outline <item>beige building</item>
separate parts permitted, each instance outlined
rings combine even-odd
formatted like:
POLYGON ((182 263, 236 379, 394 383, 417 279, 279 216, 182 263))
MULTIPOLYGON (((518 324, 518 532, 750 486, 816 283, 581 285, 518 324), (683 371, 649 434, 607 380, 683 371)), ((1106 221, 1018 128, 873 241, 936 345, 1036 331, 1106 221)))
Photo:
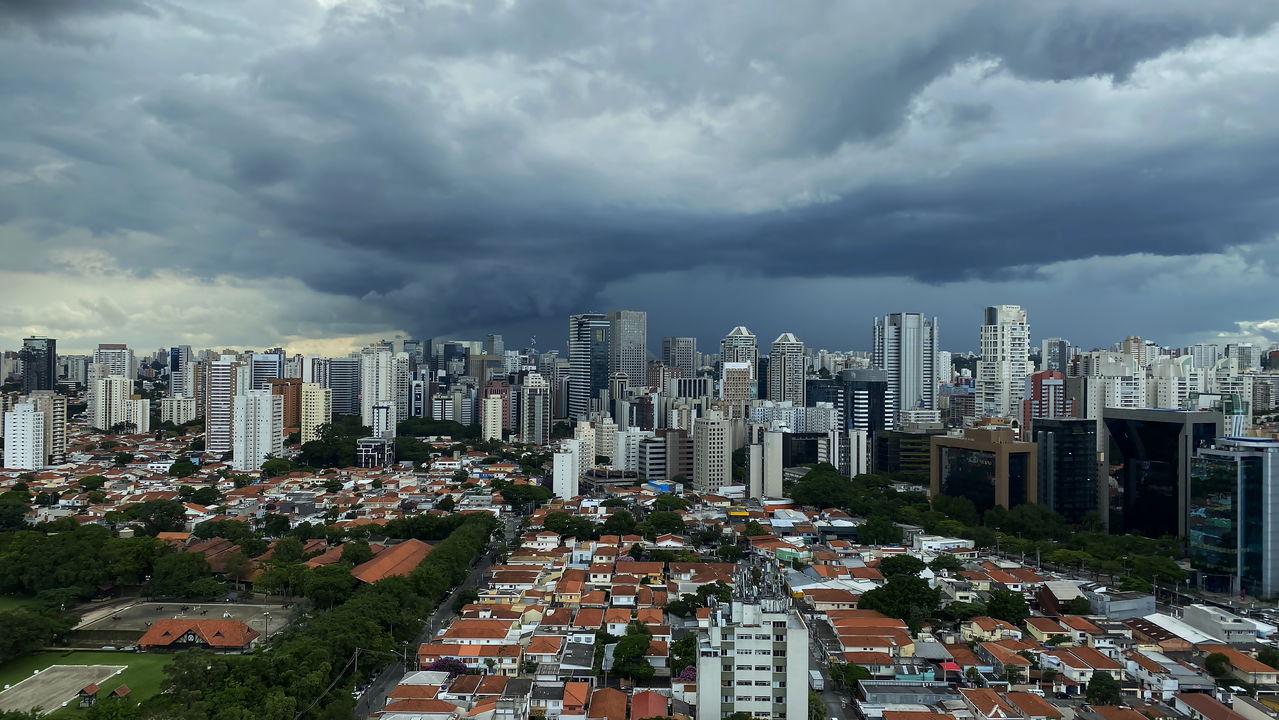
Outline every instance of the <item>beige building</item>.
POLYGON ((717 492, 722 486, 731 484, 731 455, 732 451, 730 422, 717 410, 708 410, 703 417, 697 418, 693 424, 693 487, 696 492, 717 492))
POLYGON ((1021 504, 1038 502, 1037 463, 1037 448, 1036 443, 1017 441, 1015 429, 1002 426, 967 428, 962 436, 936 435, 931 437, 930 454, 930 496, 941 494, 970 498, 980 513, 996 505, 1010 508, 1021 504))
POLYGON ((305 443, 318 439, 318 431, 320 427, 331 422, 332 414, 332 390, 321 386, 319 383, 308 382, 302 384, 300 394, 301 405, 299 430, 301 442, 305 443))

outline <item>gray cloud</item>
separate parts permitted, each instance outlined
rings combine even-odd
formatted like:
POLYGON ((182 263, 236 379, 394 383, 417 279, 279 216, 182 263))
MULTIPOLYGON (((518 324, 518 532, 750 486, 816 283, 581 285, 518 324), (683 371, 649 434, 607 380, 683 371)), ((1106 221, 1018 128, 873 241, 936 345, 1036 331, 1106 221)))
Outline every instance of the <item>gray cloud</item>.
MULTIPOLYGON (((619 282, 715 267, 714 281, 731 288, 735 276, 813 279, 902 278, 927 284, 1028 281, 1052 287, 1051 264, 1101 257, 1201 255, 1272 237, 1278 136, 1268 119, 1279 107, 1279 90, 1257 85, 1255 54, 1274 42, 1279 6, 1239 1, 1039 4, 1003 2, 771 3, 474 3, 464 7, 413 2, 343 3, 327 9, 309 0, 208 5, 177 1, 104 4, 65 1, 0 4, 0 126, 7 128, 0 149, 0 220, 42 229, 43 241, 0 237, 30 267, 88 231, 110 238, 124 231, 146 232, 153 242, 107 241, 109 254, 132 273, 187 272, 199 277, 296 278, 316 292, 366 300, 385 322, 423 335, 511 328, 561 330, 563 315, 599 304, 619 282), (1143 63, 1169 63, 1161 72, 1143 72, 1143 63)), ((665 293, 650 300, 655 308, 682 306, 665 293)), ((334 332, 348 333, 352 318, 334 319, 334 332)))

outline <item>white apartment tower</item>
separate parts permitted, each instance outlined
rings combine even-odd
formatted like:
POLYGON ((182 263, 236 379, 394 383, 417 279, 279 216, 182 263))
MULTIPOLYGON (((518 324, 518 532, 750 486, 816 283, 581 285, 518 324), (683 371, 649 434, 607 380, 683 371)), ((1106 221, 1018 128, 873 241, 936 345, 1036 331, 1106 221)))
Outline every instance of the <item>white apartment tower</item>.
POLYGON ((699 631, 697 671, 698 684, 697 715, 701 718, 726 718, 739 712, 757 718, 784 718, 788 720, 805 720, 808 716, 809 639, 807 629, 799 615, 791 610, 778 581, 766 570, 762 582, 779 586, 770 590, 750 587, 752 579, 740 577, 734 591, 741 593, 728 603, 720 603, 712 607, 709 628, 699 631))
POLYGON ((94 353, 93 362, 108 365, 108 374, 123 376, 131 382, 136 375, 137 366, 134 357, 133 351, 125 344, 105 343, 99 345, 94 353))
POLYGON ((19 403, 11 410, 4 413, 4 431, 3 435, 5 444, 4 459, 0 466, 10 469, 33 470, 43 468, 46 463, 46 453, 44 441, 45 417, 32 403, 19 403))
POLYGON ((51 390, 37 390, 28 394, 24 400, 34 406, 36 411, 44 415, 43 440, 46 464, 51 466, 63 464, 66 460, 67 429, 67 397, 51 390))
POLYGON ((235 355, 224 354, 218 359, 208 364, 206 375, 205 408, 206 440, 206 450, 211 453, 231 453, 233 444, 234 400, 240 389, 241 379, 241 364, 235 355))
POLYGON ((360 380, 360 411, 362 425, 375 428, 375 436, 379 436, 376 431, 374 416, 374 406, 390 404, 394 406, 396 401, 395 360, 390 348, 376 345, 364 348, 361 352, 359 360, 360 380))
POLYGON ((751 377, 751 364, 746 362, 722 362, 721 367, 720 389, 719 398, 727 405, 732 418, 741 418, 746 416, 746 409, 751 402, 753 381, 751 377))
POLYGON ((792 333, 783 333, 773 341, 769 357, 768 374, 767 399, 775 402, 790 401, 799 407, 805 404, 805 360, 803 343, 792 333))
POLYGON ((121 375, 112 374, 94 380, 91 387, 92 401, 90 405, 92 409, 91 426, 100 430, 107 431, 114 427, 130 421, 131 410, 129 406, 133 384, 130 379, 121 375))
POLYGON ((497 394, 484 397, 481 402, 481 440, 485 441, 502 439, 503 414, 504 405, 502 396, 497 394))
POLYGON ((233 452, 232 467, 240 471, 257 471, 268 456, 280 457, 283 451, 283 396, 272 394, 270 390, 253 389, 233 397, 233 452))
POLYGON ((647 315, 644 311, 617 310, 607 313, 609 325, 609 373, 625 373, 633 385, 644 385, 647 372, 647 315))
POLYGON ((759 356, 757 339, 755 335, 744 326, 737 326, 721 341, 720 352, 720 363, 748 363, 750 371, 750 380, 753 384, 758 378, 758 364, 759 356))
POLYGON ((300 439, 303 444, 318 439, 319 428, 331 422, 332 418, 332 390, 314 382, 304 382, 301 387, 300 428, 300 439))
POLYGON ((976 391, 976 409, 979 414, 989 417, 1017 417, 1020 413, 1025 393, 1025 382, 1032 370, 1029 358, 1029 330, 1026 311, 1015 304, 986 307, 981 332, 981 358, 977 366, 976 391))
POLYGON ((887 371, 889 388, 898 399, 900 409, 937 409, 938 318, 929 319, 918 313, 893 313, 874 320, 872 366, 887 371))
POLYGON ((693 422, 693 485, 696 493, 717 492, 721 487, 731 484, 732 461, 731 423, 717 410, 709 410, 701 417, 696 418, 693 422))
POLYGON ((196 403, 195 398, 179 396, 160 399, 160 422, 170 422, 176 425, 180 425, 196 418, 196 403))

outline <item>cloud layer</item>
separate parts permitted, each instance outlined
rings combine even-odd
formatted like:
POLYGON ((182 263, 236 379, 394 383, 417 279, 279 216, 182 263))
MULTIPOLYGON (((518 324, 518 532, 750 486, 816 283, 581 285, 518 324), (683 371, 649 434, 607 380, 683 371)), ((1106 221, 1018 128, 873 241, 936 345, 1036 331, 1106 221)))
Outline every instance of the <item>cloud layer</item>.
MULTIPOLYGON (((1275 239, 1279 94, 1279 6, 1240 1, 1037 4, 1014 2, 773 3, 376 2, 137 0, 113 4, 60 0, 0 5, 0 244, 12 277, 91 278, 79 301, 127 287, 131 313, 241 302, 246 314, 185 316, 133 331, 157 345, 176 327, 230 343, 273 344, 280 338, 347 338, 369 334, 538 333, 559 343, 565 315, 622 301, 653 312, 652 330, 714 338, 736 323, 805 327, 812 344, 864 348, 871 315, 896 309, 937 313, 965 339, 986 302, 1021 302, 1029 307, 1039 335, 1063 335, 1090 346, 1137 332, 1172 344, 1228 332, 1264 338, 1271 312, 1237 293, 1239 272, 1262 294, 1277 289, 1268 250, 1275 239), (1086 315, 1095 297, 1124 302, 1086 315), (1190 266, 1207 269, 1190 288, 1182 280, 1190 266), (689 317, 687 300, 696 296, 703 313, 689 317), (1193 311, 1169 315, 1193 295, 1193 311)), ((25 295, 0 315, 0 339, 37 329, 71 335, 85 330, 25 295)), ((103 315, 102 340, 124 330, 103 315)))

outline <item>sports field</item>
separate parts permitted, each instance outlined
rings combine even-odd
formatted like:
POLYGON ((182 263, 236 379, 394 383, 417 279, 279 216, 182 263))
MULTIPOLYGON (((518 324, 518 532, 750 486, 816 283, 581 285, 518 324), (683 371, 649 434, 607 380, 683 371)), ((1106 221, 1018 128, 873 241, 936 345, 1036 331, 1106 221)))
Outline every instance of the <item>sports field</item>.
POLYGON ((86 711, 78 708, 78 703, 73 697, 78 690, 93 681, 100 685, 99 699, 105 699, 120 683, 130 687, 129 699, 140 701, 159 693, 163 677, 163 668, 173 657, 167 654, 99 651, 57 651, 30 655, 0 665, 0 689, 7 685, 11 686, 8 691, 0 692, 0 711, 29 709, 37 704, 47 711, 57 711, 49 717, 57 719, 84 717, 86 711), (56 666, 65 666, 71 669, 49 672, 56 666), (64 701, 68 702, 67 708, 61 708, 64 701), (73 685, 67 695, 65 688, 73 685), (36 669, 43 672, 32 675, 36 669))

